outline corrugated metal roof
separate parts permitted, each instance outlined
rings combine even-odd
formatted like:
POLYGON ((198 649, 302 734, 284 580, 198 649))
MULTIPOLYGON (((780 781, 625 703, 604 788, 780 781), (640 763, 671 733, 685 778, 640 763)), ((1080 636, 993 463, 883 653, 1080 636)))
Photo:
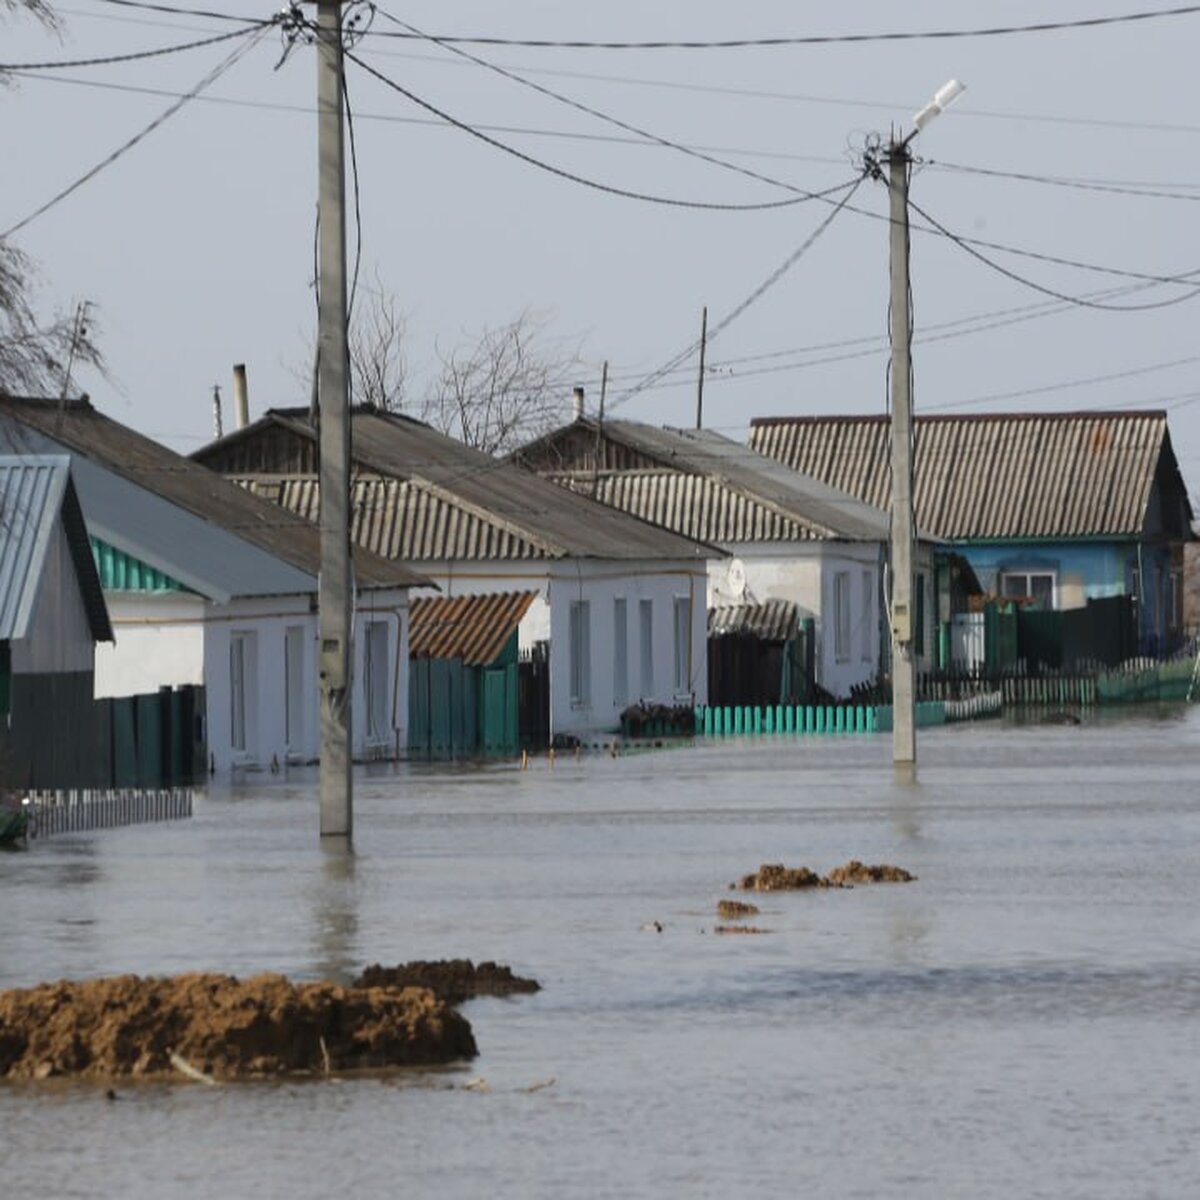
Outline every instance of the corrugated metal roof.
MULTIPOLYGON (((83 465, 92 464, 112 476, 133 484, 271 556, 291 570, 278 571, 279 580, 268 579, 261 554, 248 553, 235 562, 231 555, 203 566, 229 595, 264 594, 264 590, 297 591, 314 585, 320 568, 319 531, 309 522, 253 496, 213 472, 99 413, 87 402, 0 397, 0 417, 10 423, 4 440, 18 444, 20 426, 76 454, 81 493, 89 505, 88 520, 104 527, 95 530, 126 553, 137 553, 139 547, 120 544, 119 531, 139 526, 139 536, 152 535, 163 542, 158 520, 123 507, 127 498, 83 465)), ((400 564, 357 550, 354 556, 357 586, 368 589, 428 585, 430 580, 400 564)), ((170 562, 150 563, 189 583, 188 545, 174 545, 170 562)))
POLYGON ((546 478, 622 511, 695 539, 719 543, 754 541, 798 541, 824 539, 824 532, 791 520, 710 477, 659 469, 602 473, 594 482, 589 472, 546 473, 546 478))
MULTIPOLYGON (((423 499, 402 491, 374 495, 380 510, 371 517, 372 535, 380 546, 408 534, 383 535, 382 528, 420 510, 422 552, 415 556, 424 561, 475 558, 577 557, 615 560, 678 559, 700 560, 716 555, 714 549, 580 496, 570 494, 532 472, 466 446, 415 420, 372 410, 356 410, 352 424, 352 458, 358 471, 407 485, 423 499), (407 511, 384 512, 391 503, 409 506, 407 511)), ((195 453, 194 458, 234 477, 263 476, 262 463, 270 461, 261 444, 274 438, 314 438, 305 410, 272 410, 259 421, 195 453)), ((277 474, 309 474, 300 459, 277 464, 277 474)))
POLYGON ((488 665, 496 660, 536 597, 535 591, 414 599, 410 606, 410 658, 461 659, 467 665, 488 665))
POLYGON ((781 467, 777 462, 711 430, 688 430, 623 421, 606 421, 598 431, 595 422, 585 419, 542 438, 519 452, 520 461, 531 462, 561 483, 573 477, 572 486, 590 492, 590 461, 563 462, 563 457, 595 459, 586 436, 579 438, 580 430, 598 433, 603 463, 597 479, 597 498, 683 534, 722 542, 800 540, 880 541, 888 539, 888 514, 824 482, 781 467))
POLYGON ((113 641, 113 635, 97 572, 88 547, 87 533, 70 476, 70 459, 66 456, 28 456, 0 456, 0 640, 19 640, 27 636, 37 600, 56 523, 61 519, 94 641, 113 641))
POLYGON ((799 607, 796 603, 780 599, 772 599, 759 604, 751 604, 715 607, 708 610, 708 636, 751 635, 766 641, 787 641, 798 629, 799 607))
MULTIPOLYGON (((1160 459, 1171 450, 1165 412, 1134 411, 915 417, 914 502, 917 524, 934 535, 949 539, 1059 538, 1138 535, 1143 529, 1160 459)), ((890 420, 885 416, 768 418, 752 421, 749 445, 781 462, 882 507, 890 502, 890 420)))
MULTIPOLYGON (((544 548, 417 484, 377 478, 355 480, 352 484, 351 537, 356 544, 385 557, 409 561, 440 560, 447 545, 457 548, 455 557, 469 560, 510 559, 535 559, 551 557, 544 548)), ((230 477, 257 495, 281 505, 315 522, 319 515, 319 482, 311 477, 272 479, 230 477)))

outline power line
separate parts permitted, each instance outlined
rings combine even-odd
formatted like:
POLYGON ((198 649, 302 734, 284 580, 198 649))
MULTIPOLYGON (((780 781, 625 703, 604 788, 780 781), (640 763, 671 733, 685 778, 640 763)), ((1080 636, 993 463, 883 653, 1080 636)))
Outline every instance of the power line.
POLYGON ((257 19, 241 17, 228 13, 203 9, 179 7, 160 3, 154 3, 149 0, 101 0, 99 1, 117 7, 175 15, 192 16, 254 24, 258 23, 257 19))
POLYGON ((731 212, 760 211, 784 208, 812 199, 821 199, 845 188, 848 184, 844 183, 820 192, 807 192, 781 200, 737 203, 698 201, 657 195, 623 188, 586 177, 545 162, 489 135, 424 100, 348 50, 344 56, 385 85, 423 109, 465 133, 525 163, 555 176, 607 194, 672 207, 731 212))
MULTIPOLYGON (((52 69, 84 68, 149 60, 205 47, 245 36, 248 30, 244 28, 188 42, 152 49, 85 59, 65 60, 52 60, 28 63, 0 63, 0 73, 14 73, 52 69)), ((268 27, 275 22, 261 21, 250 27, 268 27)))
POLYGON ((925 406, 923 411, 939 411, 1023 398, 1131 378, 1200 362, 1200 354, 1186 357, 1103 374, 1005 392, 992 393, 961 400, 925 406))
POLYGON ((5 240, 57 205, 137 145, 179 111, 192 99, 222 76, 257 45, 271 26, 267 25, 255 29, 239 31, 238 36, 246 39, 201 79, 191 90, 180 97, 146 126, 70 184, 19 221, 0 233, 0 240, 5 240))
MULTIPOLYGON (((866 177, 865 173, 850 184, 847 192, 803 243, 795 250, 750 294, 719 322, 707 331, 707 340, 713 340, 748 309, 788 271, 811 247, 841 213, 866 177)), ((699 341, 694 341, 665 364, 628 389, 610 405, 611 410, 627 402, 640 392, 651 386, 666 374, 673 370, 686 358, 690 357, 699 347, 699 341)))
POLYGON ((608 114, 453 45, 438 41, 382 9, 376 9, 381 16, 417 36, 426 37, 432 42, 469 61, 537 93, 641 138, 727 170, 797 193, 812 197, 811 193, 780 181, 653 133, 608 114))
MULTIPOLYGON (((993 270, 1011 280, 1047 296, 1078 306, 1116 312, 1144 311, 1166 307, 1195 298, 1200 292, 1200 287, 1195 287, 1188 292, 1165 300, 1134 305, 1112 305, 1058 291, 1029 279, 989 258, 975 247, 984 243, 977 240, 964 238, 953 233, 910 199, 910 207, 941 234, 962 250, 993 270)), ((1170 277, 1161 277, 1150 282, 1181 284, 1197 271, 1170 277)), ((1128 275, 1132 273, 1107 269, 1106 273, 1128 275)))
POLYGON ((922 165, 949 172, 1035 183, 1073 189, 1139 197, 1166 199, 1200 203, 1200 194, 1187 194, 1148 187, 1131 186, 1107 181, 1074 179, 1069 177, 1049 176, 928 160, 923 160, 922 165))
MULTIPOLYGON (((758 89, 530 66, 520 66, 523 73, 702 93, 798 103, 809 103, 879 110, 912 109, 917 106, 912 101, 870 100, 758 89)), ((956 120, 982 119, 1049 123, 1106 128, 1193 134, 1200 133, 1200 125, 980 109, 972 107, 958 112, 956 120)), ((182 26, 177 22, 158 21, 91 12, 56 6, 59 12, 81 17, 138 24, 152 27, 199 31, 201 26, 182 26)), ((125 7, 147 8, 152 11, 250 22, 251 18, 241 18, 228 14, 159 5, 131 5, 125 7)), ((374 52, 387 56, 444 65, 467 65, 431 55, 379 49, 374 52)), ((801 157, 763 153, 763 157, 801 157)), ((120 0, 101 0, 115 4, 120 0)))
MULTIPOLYGON (((880 33, 790 36, 708 40, 604 41, 512 38, 484 36, 436 35, 436 40, 445 43, 542 48, 620 50, 773 48, 791 46, 955 39, 1038 33, 1126 24, 1164 18, 1200 14, 1200 4, 1110 16, 1101 16, 1063 21, 951 30, 895 31, 880 33)), ((374 36, 407 39, 417 36, 406 32, 375 31, 374 36)))

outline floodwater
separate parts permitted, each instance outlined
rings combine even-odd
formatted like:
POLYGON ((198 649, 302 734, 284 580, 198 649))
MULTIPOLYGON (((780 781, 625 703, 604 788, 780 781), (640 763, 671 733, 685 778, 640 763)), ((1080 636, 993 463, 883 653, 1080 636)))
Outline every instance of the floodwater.
POLYGON ((369 962, 459 956, 502 961, 543 983, 540 994, 466 1004, 482 1055, 463 1067, 347 1081, 221 1086, 119 1085, 115 1104, 94 1084, 0 1085, 0 1195, 15 1197, 529 1197, 699 1197, 818 1191, 843 1197, 1150 1197, 1195 1194, 1200 1126, 1200 709, 1147 712, 1073 727, 991 723, 922 733, 918 783, 894 781, 887 737, 742 741, 610 758, 599 754, 518 769, 407 769, 359 778, 353 859, 320 848, 313 781, 260 780, 203 798, 193 821, 58 838, 0 858, 0 987, 108 973, 207 969, 345 979, 369 962), (764 936, 715 936, 714 906, 733 878, 771 860, 825 871, 849 858, 894 862, 919 874, 919 883, 762 897, 764 936), (482 1076, 491 1090, 462 1087, 482 1076))

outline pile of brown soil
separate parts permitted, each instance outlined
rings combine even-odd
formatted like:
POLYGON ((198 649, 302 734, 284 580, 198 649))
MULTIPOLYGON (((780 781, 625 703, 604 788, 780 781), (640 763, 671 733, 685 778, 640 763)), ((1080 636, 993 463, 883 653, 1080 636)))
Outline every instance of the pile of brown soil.
POLYGON ((903 869, 889 864, 866 865, 856 860, 851 860, 845 864, 832 870, 827 876, 822 877, 805 867, 787 868, 780 864, 763 864, 757 872, 745 876, 730 887, 758 891, 801 890, 811 888, 841 888, 876 882, 913 882, 917 877, 903 869))
POLYGON ((829 885, 850 886, 879 882, 906 882, 915 881, 917 877, 902 868, 888 864, 866 865, 857 860, 850 860, 845 864, 832 870, 826 878, 829 885))
POLYGON ((814 872, 805 867, 787 868, 781 864, 763 864, 758 871, 745 876, 736 884, 730 885, 745 890, 762 891, 797 890, 828 885, 814 872))
POLYGON ((734 900, 722 899, 717 902, 717 915, 721 918, 729 920, 737 920, 759 914, 760 910, 756 905, 734 900))
POLYGON ((25 1079, 69 1075, 99 1078, 165 1076, 180 1070, 172 1059, 218 1080, 441 1063, 478 1054, 469 1022, 430 991, 345 988, 326 982, 294 984, 281 975, 263 974, 241 981, 229 975, 194 973, 168 978, 145 978, 129 975, 79 982, 68 981, 0 992, 0 1078, 25 1079))
POLYGON ((436 961, 414 961, 394 967, 384 967, 378 964, 368 966, 354 982, 354 986, 362 988, 394 988, 417 987, 428 988, 448 1004, 455 1005, 479 995, 500 996, 539 991, 540 986, 537 981, 514 975, 510 967, 487 961, 475 966, 470 960, 456 959, 436 961))

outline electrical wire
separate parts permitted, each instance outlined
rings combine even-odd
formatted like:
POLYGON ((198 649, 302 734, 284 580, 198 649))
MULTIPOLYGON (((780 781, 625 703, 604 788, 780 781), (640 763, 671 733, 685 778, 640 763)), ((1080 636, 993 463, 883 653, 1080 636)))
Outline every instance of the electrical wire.
POLYGON ((1200 194, 1190 194, 1150 188, 1124 185, 1102 181, 1080 180, 1063 177, 1048 176, 928 160, 922 160, 922 165, 943 171, 1042 184, 1072 189, 1130 196, 1194 202, 1200 202, 1200 194))
POLYGON ((417 36, 422 37, 458 56, 546 97, 650 142, 744 176, 812 198, 812 193, 749 169, 716 157, 709 153, 681 144, 629 123, 529 79, 508 69, 453 45, 438 40, 380 8, 376 8, 379 15, 417 36))
MULTIPOLYGON (((1173 8, 1062 21, 951 30, 895 31, 879 33, 791 36, 706 40, 609 41, 534 39, 482 36, 437 35, 437 41, 445 43, 542 48, 618 50, 691 50, 786 47, 791 46, 962 39, 1038 33, 1126 24, 1164 18, 1200 14, 1200 5, 1187 5, 1173 8)), ((415 35, 402 32, 375 31, 374 36, 410 39, 415 35)))
MULTIPOLYGON (((1145 311, 1167 307, 1193 299, 1200 294, 1200 286, 1188 292, 1165 300, 1133 305, 1113 305, 1091 300, 1082 295, 1074 296, 1043 285, 1007 268, 984 255, 976 247, 982 243, 976 240, 958 237, 910 199, 910 207, 941 234, 966 253, 1003 276, 1035 291, 1073 305, 1106 311, 1122 312, 1145 311)), ((1198 272, 1193 271, 1170 277, 1159 277, 1150 282, 1180 284, 1198 272)), ((1136 276, 1132 273, 1108 269, 1106 273, 1136 276)), ((1151 277, 1141 276, 1145 280, 1151 277)))
POLYGON ((116 7, 174 15, 192 16, 254 24, 255 19, 236 16, 228 13, 202 9, 174 6, 161 3, 154 3, 149 0, 100 0, 100 2, 116 7))
POLYGON ((164 110, 146 126, 70 184, 23 218, 0 233, 0 240, 5 240, 60 203, 137 145, 183 108, 191 100, 227 72, 262 40, 272 25, 265 25, 255 29, 239 31, 239 37, 247 38, 210 71, 191 89, 164 110))
MULTIPOLYGON (((27 63, 0 63, 0 73, 16 73, 56 69, 83 68, 144 61, 214 45, 245 36, 247 29, 243 28, 188 42, 152 49, 85 59, 65 60, 51 60, 27 63)), ((250 27, 268 27, 275 22, 261 21, 250 27)))
POLYGON ((807 192, 781 200, 737 203, 700 201, 664 196, 627 189, 586 177, 545 162, 489 135, 424 100, 348 50, 344 56, 382 83, 418 106, 463 132, 515 158, 552 175, 606 194, 670 207, 729 212, 762 211, 790 207, 808 200, 825 198, 847 187, 846 182, 820 192, 807 192))
POLYGON ((1200 362, 1200 355, 1193 355, 1173 360, 1136 367, 1124 370, 1005 392, 992 393, 959 400, 924 406, 922 412, 941 411, 1024 398, 1081 387, 1127 379, 1200 362))
MULTIPOLYGON (((804 242, 770 273, 766 279, 721 320, 707 330, 706 341, 712 341, 756 302, 790 270, 821 236, 847 206, 866 176, 865 172, 850 184, 842 186, 849 189, 839 202, 835 205, 804 242)), ((610 411, 627 402, 653 384, 698 350, 700 344, 698 340, 692 342, 672 359, 618 396, 609 407, 610 411)))

